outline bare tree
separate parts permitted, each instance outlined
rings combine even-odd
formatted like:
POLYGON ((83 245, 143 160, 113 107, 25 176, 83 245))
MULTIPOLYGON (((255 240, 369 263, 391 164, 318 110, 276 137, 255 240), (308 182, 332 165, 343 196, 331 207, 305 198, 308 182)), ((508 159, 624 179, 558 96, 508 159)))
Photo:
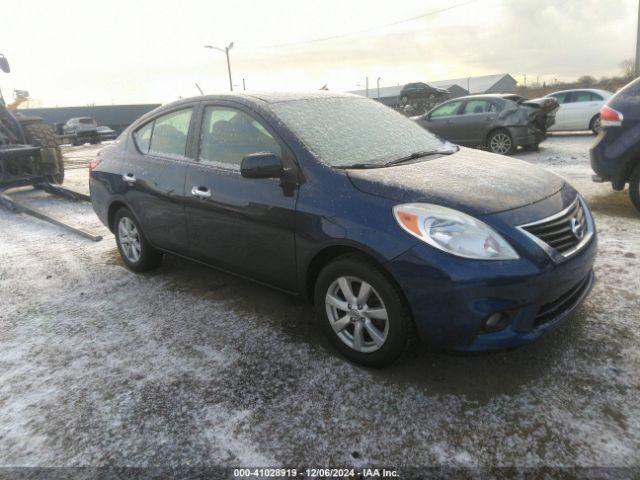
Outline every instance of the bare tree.
POLYGON ((620 69, 622 74, 625 79, 630 79, 634 78, 635 74, 635 63, 634 59, 630 58, 622 61, 619 64, 620 69))
POLYGON ((584 75, 579 78, 578 77, 577 83, 584 86, 590 86, 598 82, 597 81, 593 76, 589 75, 584 75))

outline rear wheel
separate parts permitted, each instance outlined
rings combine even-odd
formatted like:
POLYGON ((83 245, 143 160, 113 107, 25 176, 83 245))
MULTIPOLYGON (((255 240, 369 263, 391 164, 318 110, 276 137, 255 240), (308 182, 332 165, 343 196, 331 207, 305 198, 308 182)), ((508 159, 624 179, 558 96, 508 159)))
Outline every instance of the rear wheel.
POLYGON ((589 127, 592 132, 597 135, 600 132, 601 128, 601 123, 600 116, 599 114, 595 116, 594 116, 591 121, 590 123, 590 127, 589 127))
POLYGON ((510 155, 515 152, 516 147, 514 143, 513 139, 508 131, 500 129, 495 131, 491 132, 487 139, 487 146, 492 153, 503 155, 510 155))
POLYGON ((126 208, 121 208, 116 214, 114 221, 114 228, 117 245, 121 256, 128 268, 136 272, 142 272, 152 270, 161 264, 162 254, 153 248, 146 239, 138 222, 131 212, 126 208))
POLYGON ((57 173, 48 177, 51 183, 62 184, 64 180, 64 162, 62 153, 58 144, 54 129, 41 120, 28 120, 21 124, 23 128, 27 142, 32 145, 40 146, 44 148, 50 148, 55 151, 57 167, 57 173))
POLYGON ((395 286, 377 265, 366 258, 356 255, 348 255, 334 260, 323 269, 318 277, 315 288, 315 301, 317 317, 333 346, 345 356, 358 363, 373 367, 382 367, 391 364, 401 356, 414 336, 413 321, 402 297, 395 286))
POLYGON ((640 163, 635 168, 630 178, 629 183, 629 192, 631 200, 636 209, 640 212, 640 163))

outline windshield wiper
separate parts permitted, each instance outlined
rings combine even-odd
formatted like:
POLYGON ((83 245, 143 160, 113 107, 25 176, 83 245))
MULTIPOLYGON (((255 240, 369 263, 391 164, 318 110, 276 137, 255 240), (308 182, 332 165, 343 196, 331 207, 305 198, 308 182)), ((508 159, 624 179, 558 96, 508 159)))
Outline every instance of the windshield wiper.
POLYGON ((386 166, 386 164, 363 163, 355 163, 357 164, 333 166, 335 167, 332 168, 341 169, 362 169, 381 168, 386 166))
POLYGON ((444 150, 424 151, 414 152, 406 156, 398 158, 384 164, 386 166, 394 165, 403 163, 418 159, 423 157, 435 155, 447 155, 452 154, 458 151, 457 147, 456 149, 444 150))

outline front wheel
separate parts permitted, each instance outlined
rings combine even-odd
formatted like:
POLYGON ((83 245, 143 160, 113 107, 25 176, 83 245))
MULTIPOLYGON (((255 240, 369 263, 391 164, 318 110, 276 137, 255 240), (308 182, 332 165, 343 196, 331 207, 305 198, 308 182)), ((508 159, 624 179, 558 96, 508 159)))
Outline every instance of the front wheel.
POLYGON ((151 270, 157 267, 161 262, 162 258, 162 254, 153 248, 146 239, 138 222, 131 212, 126 208, 121 208, 116 214, 114 222, 116 242, 121 256, 128 268, 136 272, 142 272, 151 270))
POLYGON ((629 183, 629 192, 631 200, 636 209, 640 212, 640 164, 635 167, 635 168, 630 178, 629 183))
POLYGON ((334 260, 321 271, 315 286, 315 302, 317 317, 329 339, 336 349, 349 359, 366 366, 381 367, 389 365, 398 359, 407 347, 414 334, 412 319, 403 299, 395 286, 375 263, 365 258, 355 255, 349 255, 334 260))
POLYGON ((491 133, 487 139, 487 146, 492 153, 503 155, 510 155, 515 152, 516 147, 514 143, 513 139, 509 132, 505 130, 496 130, 491 133))

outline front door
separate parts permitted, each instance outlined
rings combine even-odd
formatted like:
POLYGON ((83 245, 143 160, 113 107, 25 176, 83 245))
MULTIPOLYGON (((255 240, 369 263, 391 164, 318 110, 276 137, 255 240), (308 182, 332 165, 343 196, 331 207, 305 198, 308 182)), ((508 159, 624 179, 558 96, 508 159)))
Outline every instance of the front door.
POLYGON ((240 175, 241 158, 251 153, 272 152, 281 158, 285 164, 294 162, 288 150, 265 123, 244 110, 228 105, 206 105, 202 114, 198 160, 188 167, 186 183, 187 196, 186 211, 191 255, 200 260, 242 275, 291 291, 296 291, 295 234, 295 209, 298 189, 278 179, 247 179, 240 175))
POLYGON ((183 108, 158 117, 139 128, 134 134, 134 144, 129 146, 128 153, 124 158, 122 181, 125 185, 125 198, 150 242, 156 247, 181 253, 188 246, 184 208, 185 190, 185 180, 188 162, 187 145, 193 108, 183 108))
POLYGON ((460 141, 460 133, 456 126, 456 117, 462 103, 462 101, 451 101, 439 106, 423 117, 419 121, 422 126, 431 132, 445 139, 455 143, 460 141))

